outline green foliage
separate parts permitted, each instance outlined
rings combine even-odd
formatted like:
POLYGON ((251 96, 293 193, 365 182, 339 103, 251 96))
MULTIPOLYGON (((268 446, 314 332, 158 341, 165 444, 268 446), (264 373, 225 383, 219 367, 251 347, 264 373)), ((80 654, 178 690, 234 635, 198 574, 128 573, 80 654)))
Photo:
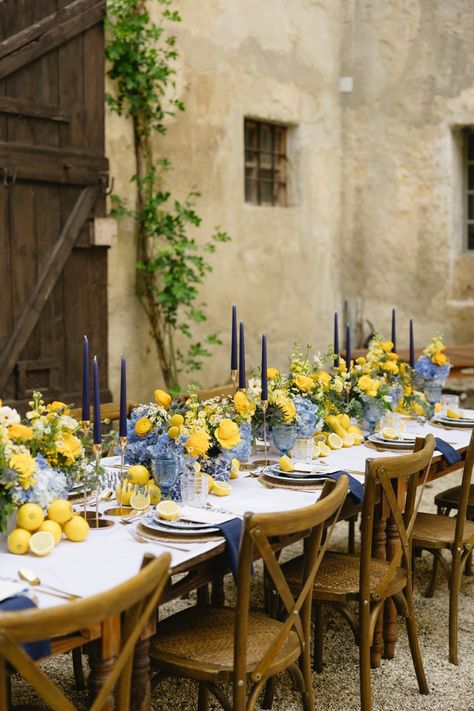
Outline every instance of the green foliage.
POLYGON ((220 342, 216 333, 209 335, 204 342, 191 342, 185 352, 175 346, 176 335, 181 334, 192 341, 192 326, 206 321, 205 304, 198 304, 199 288, 212 268, 206 260, 204 255, 215 253, 216 245, 230 239, 228 234, 217 229, 203 245, 187 233, 200 226, 201 220, 194 207, 199 192, 191 192, 183 202, 174 199, 169 191, 163 189, 163 179, 171 165, 166 158, 155 160, 153 154, 152 133, 166 134, 165 118, 185 109, 184 104, 169 94, 175 87, 175 70, 173 64, 177 58, 176 37, 165 29, 168 22, 180 22, 180 15, 171 8, 172 0, 156 0, 162 7, 161 16, 163 25, 156 25, 150 18, 145 0, 109 0, 107 22, 108 40, 106 52, 110 67, 107 74, 114 80, 115 95, 106 97, 109 106, 115 113, 128 115, 133 122, 137 171, 131 180, 136 184, 137 203, 132 209, 118 196, 112 196, 113 214, 118 217, 126 215, 134 219, 137 225, 137 291, 148 318, 151 333, 155 341, 166 386, 176 391, 180 372, 201 370, 203 359, 211 355, 210 347, 220 342))

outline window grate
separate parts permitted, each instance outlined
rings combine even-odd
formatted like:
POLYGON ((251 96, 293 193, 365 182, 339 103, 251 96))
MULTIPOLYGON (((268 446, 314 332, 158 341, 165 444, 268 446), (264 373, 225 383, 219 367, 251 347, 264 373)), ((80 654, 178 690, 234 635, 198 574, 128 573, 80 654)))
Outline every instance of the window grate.
POLYGON ((287 159, 286 153, 287 133, 287 128, 281 125, 246 119, 244 123, 245 167, 245 202, 257 205, 274 205, 285 206, 287 202, 287 188, 286 181, 287 159))

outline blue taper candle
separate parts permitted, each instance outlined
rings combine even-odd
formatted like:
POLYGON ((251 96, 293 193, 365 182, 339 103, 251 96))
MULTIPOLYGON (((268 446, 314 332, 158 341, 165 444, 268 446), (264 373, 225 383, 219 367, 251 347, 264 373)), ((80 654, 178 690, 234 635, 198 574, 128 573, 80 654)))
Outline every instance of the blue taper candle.
POLYGON ((351 360, 351 329, 349 324, 346 324, 346 365, 347 369, 349 369, 351 360))
POLYGON ((94 413, 93 430, 93 444, 101 444, 101 428, 100 405, 99 367, 96 355, 94 356, 93 365, 93 409, 94 413))
POLYGON ((409 324, 409 362, 411 367, 414 368, 415 366, 415 355, 414 336, 413 321, 414 320, 410 319, 409 324))
POLYGON ((397 349, 396 338, 396 311, 394 307, 392 310, 392 331, 391 338, 393 345, 393 350, 395 353, 397 349))
POLYGON ((235 303, 232 307, 232 322, 231 345, 231 371, 237 371, 238 367, 237 344, 237 316, 236 307, 235 303))
POLYGON ((83 347, 83 372, 82 395, 82 422, 90 422, 90 387, 89 364, 89 344, 87 336, 84 336, 83 347))
POLYGON ((120 394, 120 407, 119 430, 119 437, 127 437, 127 406, 126 383, 126 359, 122 354, 121 359, 121 371, 120 394))
POLYGON ((245 355, 244 325, 241 320, 239 327, 239 389, 246 389, 246 378, 245 355))
POLYGON ((334 317, 334 353, 335 357, 334 362, 334 366, 337 367, 339 366, 339 335, 338 318, 338 314, 339 313, 335 312, 334 317))
POLYGON ((266 337, 265 333, 262 337, 261 369, 261 401, 268 401, 268 386, 267 363, 267 346, 266 337))

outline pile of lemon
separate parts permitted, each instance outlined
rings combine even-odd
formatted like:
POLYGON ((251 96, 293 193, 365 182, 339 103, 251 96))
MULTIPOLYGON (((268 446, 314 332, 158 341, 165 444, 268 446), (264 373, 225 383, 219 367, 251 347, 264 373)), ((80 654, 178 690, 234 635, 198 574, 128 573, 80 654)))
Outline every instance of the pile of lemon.
POLYGON ((12 553, 22 555, 30 551, 36 555, 41 556, 48 555, 60 541, 64 533, 70 541, 79 542, 83 541, 87 538, 89 531, 89 525, 86 520, 79 515, 74 514, 71 503, 64 499, 56 499, 49 505, 46 518, 42 509, 38 504, 28 503, 21 506, 17 512, 16 528, 9 535, 7 539, 8 550, 12 553))
POLYGON ((161 499, 161 491, 152 478, 148 469, 142 465, 132 465, 127 472, 127 481, 121 486, 119 485, 116 490, 116 499, 121 506, 130 506, 138 511, 159 503, 161 499))
POLYGON ((332 432, 318 432, 314 434, 315 446, 315 450, 312 456, 315 458, 319 456, 328 456, 332 450, 338 450, 344 447, 350 447, 363 443, 363 434, 361 429, 356 425, 351 424, 351 420, 347 414, 341 413, 342 414, 328 416, 325 420, 326 424, 331 428, 332 432))

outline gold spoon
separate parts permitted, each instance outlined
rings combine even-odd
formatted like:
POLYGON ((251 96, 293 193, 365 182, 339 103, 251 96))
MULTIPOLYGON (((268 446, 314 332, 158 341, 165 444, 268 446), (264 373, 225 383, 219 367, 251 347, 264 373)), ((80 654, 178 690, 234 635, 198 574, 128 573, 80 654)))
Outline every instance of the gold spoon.
POLYGON ((34 572, 27 569, 20 569, 18 572, 18 576, 23 580, 33 586, 41 586, 55 592, 67 597, 71 599, 79 599, 82 597, 79 595, 70 593, 65 591, 46 584, 42 584, 40 579, 34 572))

